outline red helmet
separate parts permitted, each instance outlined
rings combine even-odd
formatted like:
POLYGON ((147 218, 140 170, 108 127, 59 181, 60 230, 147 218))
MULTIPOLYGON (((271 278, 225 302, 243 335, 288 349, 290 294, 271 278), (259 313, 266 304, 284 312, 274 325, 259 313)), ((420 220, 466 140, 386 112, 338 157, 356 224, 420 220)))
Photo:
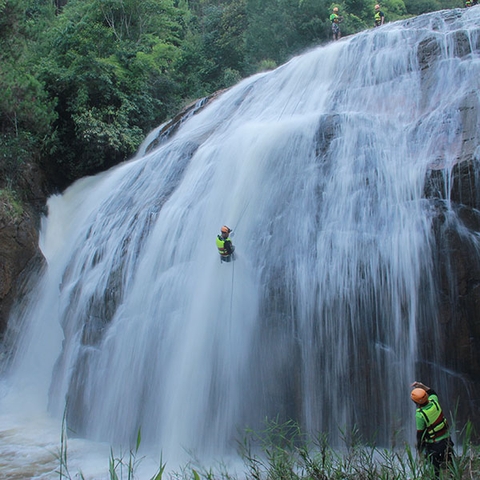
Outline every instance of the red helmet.
POLYGON ((428 395, 426 391, 424 389, 420 388, 416 388, 412 390, 411 395, 411 399, 416 403, 422 405, 428 403, 428 395))
POLYGON ((221 227, 221 232, 224 233, 228 233, 226 234, 230 233, 231 230, 228 228, 230 227, 224 226, 221 227))

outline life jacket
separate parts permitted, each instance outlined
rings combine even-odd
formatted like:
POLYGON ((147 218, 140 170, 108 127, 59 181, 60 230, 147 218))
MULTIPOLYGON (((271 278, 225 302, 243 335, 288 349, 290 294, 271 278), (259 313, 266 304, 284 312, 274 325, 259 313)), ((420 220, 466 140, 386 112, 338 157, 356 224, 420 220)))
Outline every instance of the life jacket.
POLYGON ((225 243, 226 241, 230 241, 231 242, 230 238, 228 236, 225 240, 221 235, 217 235, 216 242, 217 247, 220 255, 226 257, 230 255, 225 247, 225 243))
POLYGON ((438 402, 434 399, 430 399, 429 403, 425 406, 418 409, 418 410, 425 420, 426 427, 423 434, 423 441, 427 443, 433 443, 442 437, 445 437, 448 433, 448 423, 438 402))
POLYGON ((332 23, 339 23, 339 16, 337 14, 333 13, 330 15, 330 19, 332 23))
POLYGON ((380 11, 376 11, 374 19, 376 27, 381 25, 381 18, 382 16, 380 11))

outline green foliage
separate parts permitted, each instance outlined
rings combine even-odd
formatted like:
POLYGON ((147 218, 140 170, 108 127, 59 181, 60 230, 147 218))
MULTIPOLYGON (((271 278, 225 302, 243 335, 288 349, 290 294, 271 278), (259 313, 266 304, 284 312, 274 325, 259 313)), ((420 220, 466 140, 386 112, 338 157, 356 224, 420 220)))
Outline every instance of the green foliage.
POLYGON ((23 208, 22 204, 19 200, 17 194, 10 188, 0 189, 0 218, 9 222, 16 222, 22 217, 23 213, 23 208))
POLYGON ((341 25, 342 36, 353 34, 352 33, 369 28, 373 25, 373 16, 370 23, 365 22, 359 17, 353 14, 345 14, 344 19, 341 25))
POLYGON ((247 14, 250 20, 245 36, 247 61, 256 71, 256 66, 266 58, 282 64, 290 56, 306 46, 302 41, 305 34, 311 34, 310 41, 314 41, 321 33, 315 29, 322 29, 322 23, 312 21, 316 16, 314 6, 309 1, 300 3, 289 0, 247 0, 247 14), (304 25, 303 21, 307 16, 309 18, 308 23, 304 25), (302 26, 302 31, 298 27, 302 26))
POLYGON ((245 31, 247 27, 246 8, 246 4, 245 0, 238 0, 223 7, 217 28, 217 37, 210 45, 207 41, 205 47, 211 49, 211 56, 217 64, 229 69, 239 71, 243 69, 244 50, 243 37, 245 31))
MULTIPOLYGON (((334 447, 330 445, 326 433, 306 434, 295 421, 280 422, 278 418, 274 420, 265 419, 263 430, 257 431, 247 429, 244 437, 238 444, 238 452, 246 468, 246 472, 240 477, 235 474, 230 474, 223 464, 216 470, 201 465, 197 458, 183 467, 180 473, 172 473, 169 478, 192 480, 212 480, 244 478, 259 480, 337 480, 341 479, 370 480, 434 480, 436 476, 432 466, 421 457, 416 458, 407 444, 403 449, 391 449, 381 448, 365 443, 355 427, 350 432, 342 432, 344 447, 334 447)), ((445 470, 445 476, 454 480, 466 480, 480 477, 480 448, 471 444, 472 424, 468 422, 463 431, 463 448, 445 470)), ((138 429, 135 447, 130 450, 127 459, 122 453, 118 457, 111 448, 108 464, 109 478, 113 480, 134 479, 139 466, 144 458, 138 456, 141 444, 141 430, 138 429)), ((85 478, 81 473, 71 477, 68 464, 68 440, 65 411, 62 423, 60 450, 56 456, 59 463, 58 475, 60 479, 85 478)), ((150 480, 161 480, 165 473, 166 465, 161 456, 159 466, 150 480)))
MULTIPOLYGON (((1 185, 15 184, 23 166, 29 162, 41 162, 53 189, 62 189, 81 176, 94 174, 130 157, 148 132, 192 100, 233 85, 246 75, 273 68, 305 49, 331 40, 330 14, 333 3, 322 0, 143 0, 0 0, 0 161, 1 185)), ((463 0, 390 0, 381 3, 387 22, 432 10, 463 5, 463 0)), ((343 17, 342 36, 372 27, 375 0, 344 0, 337 4, 343 17)))
MULTIPOLYGON (((344 479, 368 479, 401 480, 408 478, 415 480, 434 480, 436 476, 432 466, 422 458, 415 458, 409 446, 405 444, 404 451, 397 449, 384 449, 365 443, 354 427, 351 432, 342 432, 344 447, 333 447, 329 445, 326 434, 309 435, 302 431, 296 423, 291 421, 281 423, 276 420, 271 421, 267 419, 263 431, 257 432, 247 429, 246 436, 239 445, 239 452, 248 470, 247 478, 275 480, 286 479, 296 480, 317 479, 325 480, 344 479)), ((446 476, 456 480, 478 478, 480 471, 480 449, 471 445, 471 425, 467 424, 464 436, 463 451, 447 467, 446 476)))
MULTIPOLYGON (((141 445, 141 429, 138 430, 135 449, 130 450, 127 460, 122 453, 118 458, 111 447, 108 467, 109 476, 110 480, 133 480, 137 470, 144 457, 138 457, 138 453, 141 445)), ((60 480, 66 479, 71 480, 78 478, 85 479, 84 475, 80 472, 73 477, 69 470, 68 459, 68 429, 66 419, 67 408, 65 407, 62 422, 60 444, 59 450, 56 456, 59 466, 58 470, 56 471, 59 475, 60 480)), ((149 480, 162 480, 166 465, 160 457, 160 465, 155 473, 149 480)))
POLYGON ((50 121, 54 118, 52 110, 53 102, 48 100, 43 84, 36 78, 28 72, 27 66, 16 64, 7 64, 5 69, 0 72, 0 88, 2 92, 0 99, 0 119, 2 132, 10 132, 16 136, 18 136, 20 130, 27 129, 39 136, 43 136, 48 132, 50 121))
POLYGON ((260 72, 272 70, 276 68, 277 68, 278 65, 273 60, 267 59, 261 61, 258 66, 258 71, 260 72))
POLYGON ((405 0, 405 7, 408 15, 418 15, 429 12, 449 8, 463 7, 463 4, 461 0, 455 0, 451 1, 445 0, 405 0))
POLYGON ((386 0, 382 5, 382 10, 385 14, 385 22, 392 22, 398 20, 407 16, 407 9, 404 0, 386 0))
MULTIPOLYGON (((55 115, 53 110, 54 102, 49 99, 43 83, 37 78, 35 70, 36 52, 29 45, 36 37, 35 11, 27 15, 24 9, 28 3, 23 1, 17 2, 7 0, 0 3, 1 12, 0 19, 0 90, 2 94, 0 98, 0 186, 12 185, 14 189, 22 168, 26 163, 37 160, 55 115)), ((49 7, 42 8, 41 1, 37 7, 45 17, 49 16, 49 7)))
POLYGON ((195 5, 195 10, 201 13, 200 17, 190 15, 188 23, 188 29, 182 44, 182 52, 175 64, 178 82, 182 84, 185 97, 197 97, 209 94, 216 90, 230 86, 245 75, 245 66, 244 35, 247 24, 245 5, 245 0, 240 0, 230 3, 195 5))
MULTIPOLYGON (((128 459, 125 459, 122 453, 118 458, 115 454, 112 448, 110 452, 109 465, 109 476, 110 480, 132 480, 136 478, 135 474, 144 457, 138 457, 138 455, 141 443, 141 431, 139 428, 135 448, 136 449, 130 450, 128 459)), ((160 465, 150 480, 162 480, 166 465, 160 457, 160 465)))
MULTIPOLYGON (((374 12, 374 6, 375 4, 370 1, 360 0, 345 0, 343 6, 342 10, 348 15, 355 15, 357 18, 366 20, 367 19, 373 18, 374 12)), ((369 25, 373 22, 367 22, 369 25)))
POLYGON ((177 85, 172 73, 173 65, 179 56, 179 36, 182 30, 179 20, 183 14, 168 0, 152 0, 144 2, 129 0, 88 1, 71 0, 63 10, 54 27, 48 33, 48 41, 51 46, 50 53, 41 65, 40 78, 46 83, 49 96, 57 101, 57 119, 52 125, 55 132, 47 146, 44 166, 57 185, 65 186, 81 176, 96 173, 132 156, 147 131, 162 121, 178 107, 180 99, 176 97, 177 85))

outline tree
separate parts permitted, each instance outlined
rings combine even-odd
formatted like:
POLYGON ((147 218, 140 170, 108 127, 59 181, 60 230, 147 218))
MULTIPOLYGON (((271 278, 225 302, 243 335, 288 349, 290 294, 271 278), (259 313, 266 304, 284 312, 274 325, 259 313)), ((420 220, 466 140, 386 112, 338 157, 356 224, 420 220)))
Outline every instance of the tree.
POLYGON ((309 0, 248 0, 247 5, 248 27, 245 40, 246 41, 247 61, 254 70, 264 60, 272 60, 278 64, 285 62, 291 56, 299 53, 315 44, 323 43, 330 38, 330 28, 328 19, 330 2, 309 0))
POLYGON ((175 7, 170 0, 150 0, 139 2, 132 0, 70 0, 49 32, 50 52, 41 64, 41 78, 45 81, 50 98, 55 99, 58 118, 53 125, 54 131, 49 143, 44 164, 50 176, 61 189, 77 177, 96 173, 118 163, 132 155, 147 132, 179 107, 178 89, 172 73, 173 65, 179 52, 183 32, 181 22, 183 12, 175 7))
MULTIPOLYGON (((19 175, 26 164, 38 159, 51 123, 54 118, 53 102, 47 98, 43 83, 35 76, 36 52, 30 45, 34 44, 43 30, 46 20, 53 18, 53 8, 46 2, 37 1, 34 9, 28 1, 0 0, 0 89, 2 93, 0 97, 0 165, 1 179, 0 188, 7 186, 15 190, 19 175), (38 21, 40 17, 42 20, 40 26, 38 21)), ((20 197, 24 192, 16 192, 20 197)))

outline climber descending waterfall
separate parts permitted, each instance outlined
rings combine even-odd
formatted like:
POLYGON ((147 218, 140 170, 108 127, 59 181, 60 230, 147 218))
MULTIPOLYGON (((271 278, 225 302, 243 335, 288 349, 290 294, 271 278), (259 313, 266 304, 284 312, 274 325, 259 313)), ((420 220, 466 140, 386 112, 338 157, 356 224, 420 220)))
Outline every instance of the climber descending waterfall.
POLYGON ((235 246, 233 246, 232 241, 230 237, 233 236, 232 231, 230 228, 225 225, 221 227, 221 234, 217 235, 216 242, 217 248, 220 255, 221 262, 230 262, 235 260, 235 246))
MULTIPOLYGON (((414 439, 408 390, 412 379, 420 375, 443 392, 461 392, 460 412, 470 408, 468 383, 464 374, 445 362, 445 348, 434 348, 453 335, 452 308, 442 315, 442 290, 456 284, 448 249, 438 247, 446 225, 479 253, 478 236, 468 224, 479 213, 452 207, 453 166, 467 159, 472 178, 461 191, 464 197, 478 177, 479 149, 480 9, 475 7, 435 13, 365 31, 300 55, 274 71, 256 74, 221 94, 201 111, 185 119, 170 137, 153 142, 147 153, 102 174, 79 181, 61 195, 51 196, 41 232, 41 247, 46 259, 43 275, 16 308, 9 335, 15 338, 2 406, 6 423, 15 410, 42 418, 65 419, 69 430, 82 441, 125 446, 134 445, 140 429, 143 443, 171 463, 193 455, 209 458, 233 452, 245 428, 262 429, 266 417, 298 421, 305 430, 328 437, 330 445, 341 445, 345 432, 355 431, 382 446, 414 439), (212 238, 227 219, 241 220, 241 231, 233 224, 242 261, 220 263, 212 238)), ((4 449, 30 441, 32 434, 10 442, 13 426, 4 424, 4 449)), ((218 239, 226 256, 230 232, 218 239)))

